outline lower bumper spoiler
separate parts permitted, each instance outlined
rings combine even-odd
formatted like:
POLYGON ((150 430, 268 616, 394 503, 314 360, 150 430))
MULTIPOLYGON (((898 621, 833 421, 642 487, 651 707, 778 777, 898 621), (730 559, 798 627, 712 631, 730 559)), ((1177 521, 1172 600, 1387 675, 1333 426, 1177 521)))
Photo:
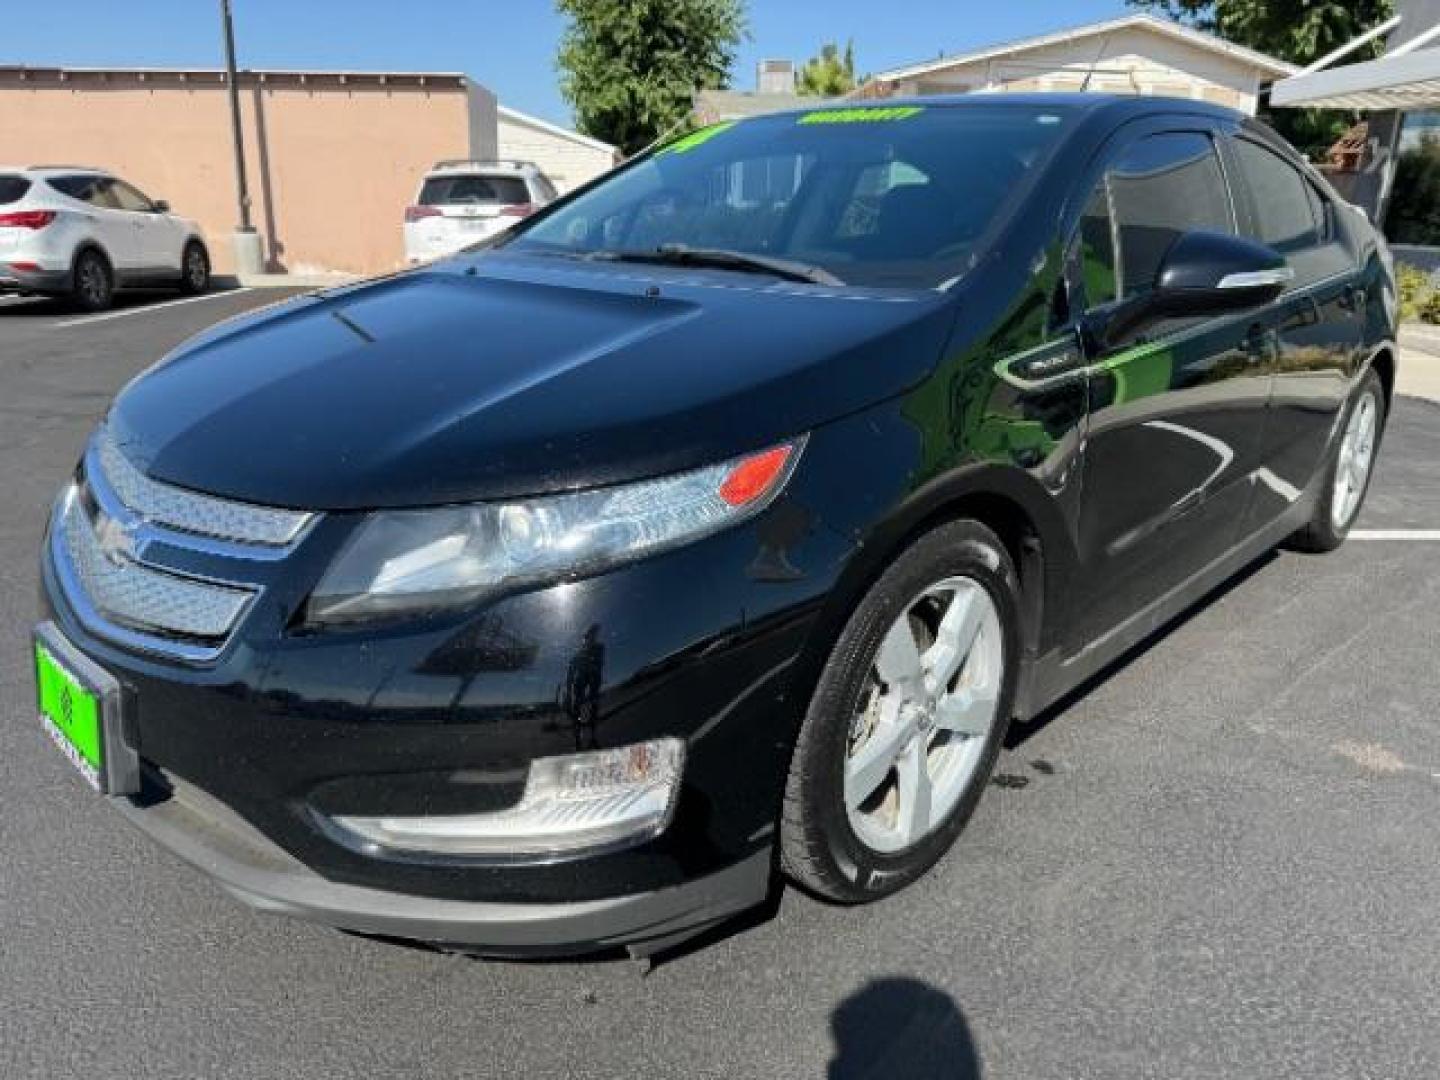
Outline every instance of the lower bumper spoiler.
POLYGON ((621 947, 640 957, 668 948, 764 901, 771 882, 771 851, 763 850, 722 871, 678 886, 626 896, 569 903, 470 902, 402 894, 326 880, 269 840, 222 803, 177 780, 173 797, 148 805, 126 797, 114 800, 121 812, 152 839, 210 877, 232 895, 254 908, 352 931, 462 947, 484 955, 521 957, 583 954, 621 947))

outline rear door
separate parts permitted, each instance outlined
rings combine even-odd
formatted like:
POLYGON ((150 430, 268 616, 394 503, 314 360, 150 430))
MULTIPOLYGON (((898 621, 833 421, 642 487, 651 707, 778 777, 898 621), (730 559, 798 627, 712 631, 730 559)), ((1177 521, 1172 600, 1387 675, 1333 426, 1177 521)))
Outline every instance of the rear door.
MULTIPOLYGON (((1266 317, 1175 318, 1142 327, 1137 333, 1104 349, 1088 346, 1090 420, 1085 446, 1079 541, 1087 568, 1077 622, 1078 646, 1096 639, 1209 564, 1233 545, 1249 500, 1249 476, 1258 461, 1274 339, 1266 317)), ((1093 314, 1151 289, 1167 250, 1186 230, 1236 232, 1236 216, 1212 130, 1156 124, 1140 128, 1114 150, 1082 218, 1078 267, 1093 314)))
POLYGON ((1336 209, 1288 153, 1257 134, 1241 131, 1228 144, 1240 199, 1242 231, 1284 255, 1295 276, 1275 306, 1280 346, 1253 503, 1248 520, 1254 528, 1271 521, 1295 501, 1324 462, 1330 434, 1338 420, 1363 337, 1365 305, 1356 258, 1343 241, 1335 222, 1336 209))
POLYGON ((85 204, 87 225, 92 235, 103 247, 116 270, 132 274, 144 265, 143 243, 139 230, 132 223, 129 215, 121 210, 113 189, 113 179, 92 173, 50 177, 48 183, 63 194, 85 204))

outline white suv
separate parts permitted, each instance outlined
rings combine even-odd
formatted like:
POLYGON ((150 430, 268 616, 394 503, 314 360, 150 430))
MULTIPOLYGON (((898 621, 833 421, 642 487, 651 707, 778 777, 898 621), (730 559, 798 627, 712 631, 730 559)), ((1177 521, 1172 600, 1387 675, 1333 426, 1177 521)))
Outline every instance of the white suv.
POLYGON ((210 260, 201 229, 196 222, 174 215, 164 201, 152 201, 133 186, 103 170, 77 166, 41 166, 12 168, 0 166, 0 293, 66 295, 86 311, 107 308, 117 287, 175 285, 187 293, 201 293, 209 286, 210 260))
POLYGON ((440 161, 425 175, 413 204, 405 209, 404 223, 405 254, 411 264, 446 256, 464 247, 492 237, 559 196, 552 183, 536 165, 525 161, 440 161))

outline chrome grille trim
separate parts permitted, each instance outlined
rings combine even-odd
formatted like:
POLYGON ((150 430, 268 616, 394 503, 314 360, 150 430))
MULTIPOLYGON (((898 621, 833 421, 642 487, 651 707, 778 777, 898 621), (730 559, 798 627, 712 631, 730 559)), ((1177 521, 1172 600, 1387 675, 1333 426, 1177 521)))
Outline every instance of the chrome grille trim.
POLYGON ((64 591, 83 622, 102 635, 131 646, 195 661, 215 658, 257 594, 252 590, 202 580, 142 565, 123 554, 107 555, 80 498, 77 487, 69 485, 57 505, 51 528, 51 555, 64 591))
POLYGON ((315 516, 307 512, 263 507, 202 494, 151 479, 133 465, 115 443, 107 427, 101 427, 86 454, 86 475, 92 482, 103 481, 123 506, 141 519, 183 533, 194 534, 232 543, 274 548, 287 547, 295 543, 315 516))

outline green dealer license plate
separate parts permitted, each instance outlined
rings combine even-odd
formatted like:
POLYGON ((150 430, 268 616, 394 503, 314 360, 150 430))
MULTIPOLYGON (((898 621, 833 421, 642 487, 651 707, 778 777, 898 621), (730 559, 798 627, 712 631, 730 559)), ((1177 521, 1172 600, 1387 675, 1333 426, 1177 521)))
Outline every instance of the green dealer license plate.
POLYGON ((34 646, 39 719, 47 734, 95 790, 107 793, 138 791, 138 761, 132 749, 110 734, 119 730, 120 692, 116 681, 67 642, 51 623, 37 629, 34 646))

